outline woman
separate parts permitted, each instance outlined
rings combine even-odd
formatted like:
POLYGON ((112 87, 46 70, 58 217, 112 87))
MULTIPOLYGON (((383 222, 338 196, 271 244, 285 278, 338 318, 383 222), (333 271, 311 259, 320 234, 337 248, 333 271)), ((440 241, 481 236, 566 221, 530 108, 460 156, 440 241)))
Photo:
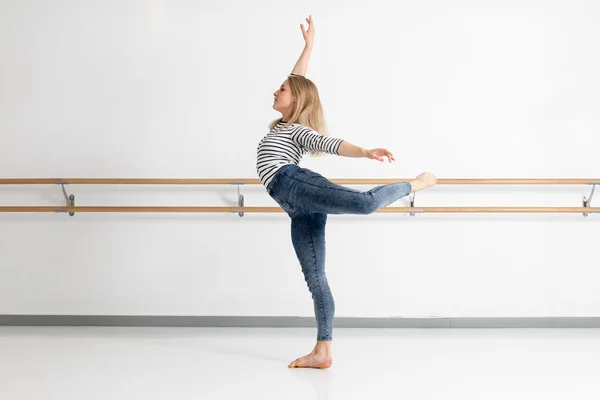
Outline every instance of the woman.
POLYGON ((325 226, 328 214, 370 214, 411 193, 434 186, 437 181, 436 176, 426 172, 412 180, 374 187, 370 191, 363 192, 335 184, 316 172, 298 166, 303 155, 309 151, 313 156, 326 153, 349 157, 364 157, 380 161, 387 157, 390 163, 396 160, 390 151, 383 148, 368 150, 354 145, 345 140, 326 136, 323 113, 317 89, 313 83, 304 77, 314 39, 314 23, 309 15, 307 31, 300 25, 306 45, 291 74, 276 92, 273 108, 282 113, 282 117, 270 123, 270 131, 260 142, 257 149, 257 172, 271 197, 281 206, 291 219, 291 234, 293 245, 314 303, 315 316, 318 328, 316 345, 311 353, 292 362, 289 367, 329 368, 332 364, 331 345, 335 306, 325 273, 325 226))

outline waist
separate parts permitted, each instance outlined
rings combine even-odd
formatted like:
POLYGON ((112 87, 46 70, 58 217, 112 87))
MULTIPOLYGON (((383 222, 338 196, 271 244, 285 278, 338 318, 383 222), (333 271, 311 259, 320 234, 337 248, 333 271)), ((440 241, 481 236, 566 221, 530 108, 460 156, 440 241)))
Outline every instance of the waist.
POLYGON ((276 171, 267 187, 267 192, 271 193, 275 185, 284 174, 284 170, 287 170, 291 168, 295 168, 297 169, 302 168, 295 164, 285 164, 276 171))

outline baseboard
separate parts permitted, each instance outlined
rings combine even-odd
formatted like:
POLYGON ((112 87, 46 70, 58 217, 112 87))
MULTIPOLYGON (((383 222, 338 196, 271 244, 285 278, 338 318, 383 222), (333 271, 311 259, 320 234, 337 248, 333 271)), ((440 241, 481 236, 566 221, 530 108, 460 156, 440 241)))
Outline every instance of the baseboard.
MULTIPOLYGON (((0 326, 112 326, 179 327, 316 327, 314 317, 256 316, 152 316, 104 315, 0 315, 0 326)), ((399 317, 387 318, 335 317, 334 327, 343 328, 600 328, 600 317, 496 317, 492 318, 480 317, 446 318, 442 317, 420 318, 405 318, 399 317)))

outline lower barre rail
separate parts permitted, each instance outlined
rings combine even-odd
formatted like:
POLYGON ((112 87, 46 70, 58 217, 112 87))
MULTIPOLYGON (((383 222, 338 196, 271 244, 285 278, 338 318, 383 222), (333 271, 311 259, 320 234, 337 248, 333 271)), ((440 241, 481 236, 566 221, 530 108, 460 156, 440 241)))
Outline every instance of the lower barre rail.
MULTIPOLYGON (((0 178, 0 185, 14 185, 65 184, 69 185, 78 184, 98 184, 115 185, 119 184, 180 185, 205 185, 242 184, 263 184, 259 178, 224 178, 190 179, 122 178, 11 178, 0 178)), ((437 178, 437 185, 549 185, 564 184, 569 185, 592 184, 600 184, 600 178, 494 178, 490 179, 484 178, 437 178)), ((354 184, 358 185, 369 184, 375 185, 396 183, 413 179, 413 178, 330 178, 331 182, 339 184, 354 184)))
MULTIPOLYGON (((22 213, 33 212, 77 213, 82 212, 119 213, 171 213, 175 212, 186 213, 196 213, 200 212, 211 213, 262 213, 285 212, 281 207, 206 207, 184 206, 85 206, 63 207, 41 206, 1 206, 0 212, 18 212, 22 213)), ((385 207, 376 211, 376 213, 600 213, 600 207, 385 207)))

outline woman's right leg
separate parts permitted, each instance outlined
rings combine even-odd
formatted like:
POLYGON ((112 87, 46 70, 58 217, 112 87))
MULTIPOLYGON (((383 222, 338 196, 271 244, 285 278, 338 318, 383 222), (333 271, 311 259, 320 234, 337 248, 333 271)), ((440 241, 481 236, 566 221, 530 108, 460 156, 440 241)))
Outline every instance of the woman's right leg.
POLYGON ((377 186, 367 191, 361 191, 333 183, 318 173, 307 169, 299 169, 290 173, 285 180, 286 192, 285 196, 289 202, 301 212, 313 212, 331 214, 370 214, 410 194, 412 190, 412 183, 407 181, 377 186))

